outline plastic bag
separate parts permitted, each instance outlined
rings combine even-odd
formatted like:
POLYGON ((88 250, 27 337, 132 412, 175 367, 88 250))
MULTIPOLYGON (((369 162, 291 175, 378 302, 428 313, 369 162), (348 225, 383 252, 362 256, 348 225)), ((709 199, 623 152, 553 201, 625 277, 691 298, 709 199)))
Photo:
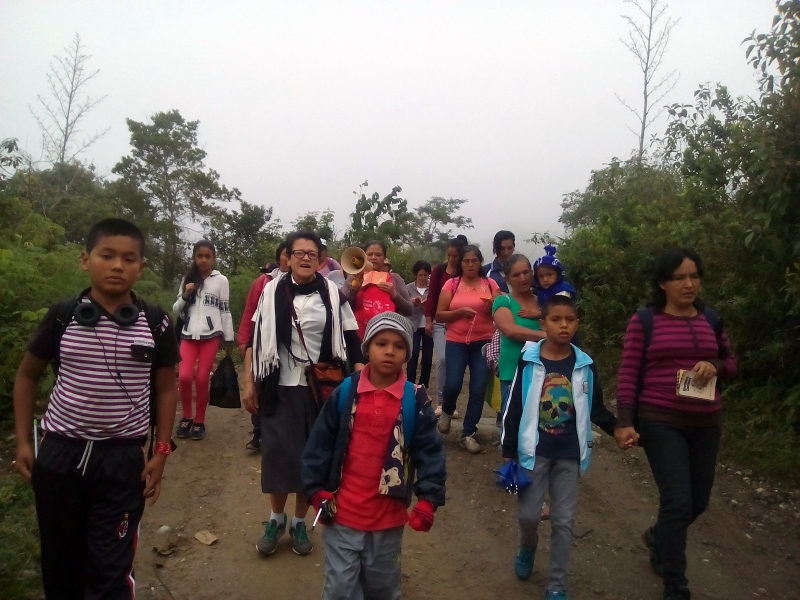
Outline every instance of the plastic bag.
POLYGON ((222 408, 230 408, 237 409, 241 407, 240 395, 238 382, 238 378, 232 358, 228 353, 222 360, 217 367, 212 376, 210 382, 210 405, 222 408))
POLYGON ((496 478, 496 485, 510 494, 517 494, 523 490, 532 483, 530 479, 525 473, 515 460, 510 460, 501 467, 494 471, 496 478))

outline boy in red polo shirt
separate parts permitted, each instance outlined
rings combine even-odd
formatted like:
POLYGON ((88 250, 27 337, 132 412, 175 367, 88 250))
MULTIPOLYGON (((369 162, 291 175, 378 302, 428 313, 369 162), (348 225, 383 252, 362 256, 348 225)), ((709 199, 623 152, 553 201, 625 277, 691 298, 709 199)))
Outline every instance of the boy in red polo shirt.
POLYGON ((362 349, 369 362, 362 372, 353 374, 335 391, 323 407, 307 442, 302 461, 304 490, 326 527, 323 536, 326 558, 326 579, 323 600, 335 598, 365 598, 398 599, 401 594, 400 550, 405 523, 418 531, 428 531, 434 523, 434 510, 445 503, 445 452, 436 429, 436 419, 424 387, 417 388, 407 380, 404 368, 412 347, 413 326, 409 320, 391 311, 374 316, 367 324, 362 349), (419 500, 409 516, 407 509, 414 491, 419 500))

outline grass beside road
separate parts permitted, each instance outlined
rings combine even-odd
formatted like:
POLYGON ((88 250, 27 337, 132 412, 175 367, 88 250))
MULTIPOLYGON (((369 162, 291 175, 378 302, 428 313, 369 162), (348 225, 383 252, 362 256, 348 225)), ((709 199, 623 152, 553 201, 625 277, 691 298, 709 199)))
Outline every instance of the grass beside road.
POLYGON ((41 598, 42 594, 39 554, 39 541, 33 490, 29 484, 21 479, 12 464, 13 455, 8 448, 13 447, 13 443, 5 442, 0 450, 0 587, 2 600, 29 600, 41 598))

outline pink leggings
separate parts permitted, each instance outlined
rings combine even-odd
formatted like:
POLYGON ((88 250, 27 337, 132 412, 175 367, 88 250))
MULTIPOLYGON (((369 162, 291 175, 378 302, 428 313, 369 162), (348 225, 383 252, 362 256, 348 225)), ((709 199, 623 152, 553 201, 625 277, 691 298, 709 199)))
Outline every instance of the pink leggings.
POLYGON ((206 340, 182 340, 180 344, 181 360, 179 371, 179 385, 182 408, 182 417, 192 419, 192 383, 195 382, 196 392, 196 411, 194 417, 195 423, 204 423, 206 410, 209 402, 209 389, 210 375, 219 346, 221 338, 219 336, 206 340), (197 362, 197 373, 196 378, 193 371, 197 362))

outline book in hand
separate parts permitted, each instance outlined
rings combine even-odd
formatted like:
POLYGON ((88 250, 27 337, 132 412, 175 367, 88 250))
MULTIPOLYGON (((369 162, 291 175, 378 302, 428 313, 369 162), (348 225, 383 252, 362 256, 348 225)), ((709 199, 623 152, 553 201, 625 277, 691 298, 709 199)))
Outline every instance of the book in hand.
POLYGON ((676 392, 678 396, 694 398, 712 402, 715 398, 715 393, 717 380, 717 376, 713 376, 703 387, 694 382, 695 373, 688 370, 679 370, 677 374, 677 381, 676 392))

